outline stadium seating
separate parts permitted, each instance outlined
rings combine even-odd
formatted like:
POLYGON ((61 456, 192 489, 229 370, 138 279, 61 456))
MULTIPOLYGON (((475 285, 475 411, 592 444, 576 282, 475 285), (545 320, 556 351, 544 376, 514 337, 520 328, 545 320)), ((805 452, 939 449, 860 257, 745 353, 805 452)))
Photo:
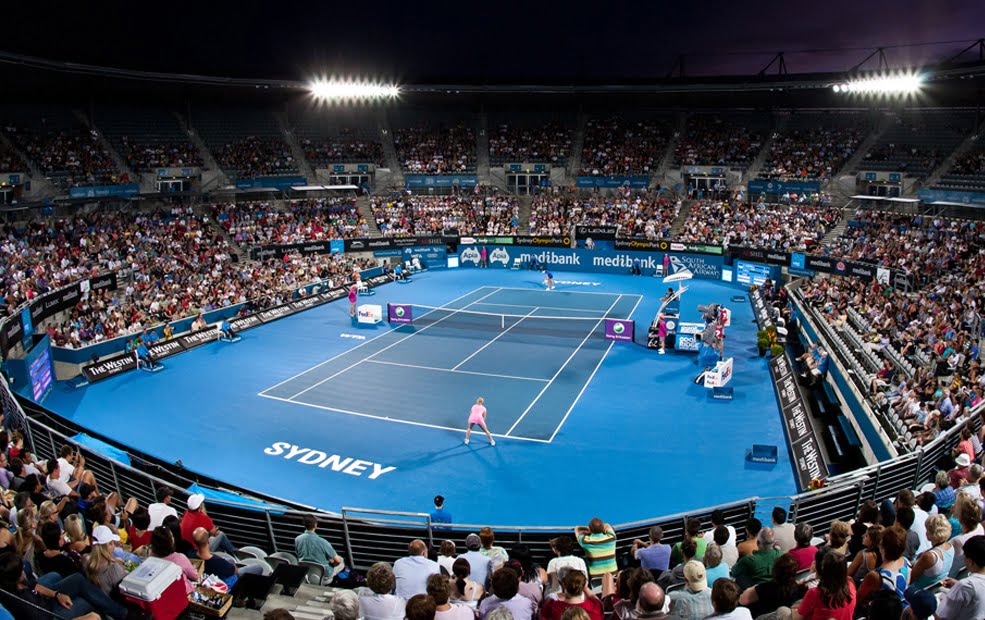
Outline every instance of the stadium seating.
POLYGON ((372 197, 370 202, 377 225, 384 236, 400 237, 407 236, 425 236, 439 234, 446 228, 457 229, 461 235, 496 235, 515 234, 518 226, 519 204, 516 198, 504 195, 424 196, 396 196, 386 197, 372 197))
POLYGON ((220 167, 233 178, 248 178, 260 176, 294 174, 298 172, 298 165, 294 158, 275 117, 271 111, 262 109, 220 108, 198 108, 191 114, 190 125, 197 130, 210 149, 220 167))
POLYGON ((675 153, 675 164, 682 166, 700 165, 707 166, 724 166, 745 169, 757 155, 771 126, 771 120, 768 116, 756 114, 695 114, 688 118, 684 133, 679 139, 675 153))
POLYGON ((836 174, 852 156, 864 138, 867 130, 866 117, 858 113, 819 112, 815 113, 793 113, 785 126, 774 139, 765 163, 759 175, 766 178, 815 180, 829 178, 836 174))
POLYGON ((514 125, 504 122, 491 128, 489 132, 489 151, 491 165, 501 165, 508 162, 521 163, 550 163, 556 165, 564 165, 570 153, 571 139, 571 129, 558 122, 548 122, 540 124, 522 125, 514 125))
POLYGON ((212 205, 212 212, 217 221, 236 243, 244 246, 298 243, 313 240, 365 237, 368 233, 368 225, 359 215, 353 198, 294 200, 280 206, 267 202, 248 202, 212 205))
POLYGON ((618 226, 618 237, 656 239, 669 237, 671 225, 680 208, 679 202, 646 193, 628 196, 582 196, 576 193, 558 192, 537 196, 532 203, 530 221, 531 234, 556 236, 570 233, 572 225, 593 225, 618 226))
POLYGON ((175 117, 169 110, 157 108, 131 108, 112 107, 96 109, 94 123, 134 171, 144 172, 163 167, 204 167, 204 160, 193 143, 182 133, 175 117))
POLYGON ((663 118, 637 120, 614 116, 614 117, 591 119, 587 123, 581 163, 581 174, 593 176, 624 175, 648 175, 654 173, 667 146, 671 131, 669 123, 663 118))
POLYGON ((393 138, 398 157, 405 173, 412 174, 461 174, 475 171, 476 163, 476 141, 474 129, 463 122, 452 126, 438 125, 420 125, 396 130, 393 138))
POLYGON ((907 110, 891 117, 891 125, 881 137, 877 144, 865 154, 863 161, 859 163, 859 170, 897 171, 921 178, 929 175, 970 132, 974 124, 974 116, 972 112, 945 110, 907 110))

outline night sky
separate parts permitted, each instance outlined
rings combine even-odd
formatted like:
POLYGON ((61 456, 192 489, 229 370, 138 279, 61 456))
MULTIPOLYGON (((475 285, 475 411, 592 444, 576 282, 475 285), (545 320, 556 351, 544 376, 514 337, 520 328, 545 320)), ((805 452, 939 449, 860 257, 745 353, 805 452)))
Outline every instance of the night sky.
POLYGON ((955 42, 985 37, 985 3, 980 0, 826 0, 822 2, 758 1, 648 2, 516 3, 516 10, 501 2, 296 2, 204 2, 197 3, 76 3, 87 11, 74 13, 59 3, 57 10, 46 11, 36 3, 17 3, 4 8, 5 26, 0 49, 52 59, 133 69, 253 78, 304 79, 317 72, 379 76, 410 84, 443 81, 509 83, 640 80, 667 76, 680 54, 686 54, 685 68, 689 75, 752 74, 763 68, 777 51, 785 51, 790 73, 844 70, 861 61, 873 47, 943 41, 953 43, 887 51, 891 63, 900 65, 942 59, 968 45, 955 42), (161 16, 146 12, 160 5, 161 16))

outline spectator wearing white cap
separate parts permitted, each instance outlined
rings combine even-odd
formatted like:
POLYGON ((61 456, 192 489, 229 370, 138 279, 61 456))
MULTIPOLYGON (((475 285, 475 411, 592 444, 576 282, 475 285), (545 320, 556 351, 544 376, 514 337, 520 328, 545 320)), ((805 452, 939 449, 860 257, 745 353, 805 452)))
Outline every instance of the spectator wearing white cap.
POLYGON ((91 551, 86 555, 83 568, 85 576, 104 593, 110 595, 129 572, 123 567, 123 561, 114 555, 114 551, 121 538, 114 534, 111 529, 106 526, 97 526, 94 530, 91 538, 92 546, 91 551))
POLYGON ((672 617, 684 620, 700 620, 714 613, 711 598, 711 592, 707 585, 707 580, 705 568, 701 563, 695 560, 691 560, 685 564, 684 569, 685 589, 670 593, 672 617))
POLYGON ((950 470, 948 473, 951 485, 956 490, 962 486, 967 479, 970 472, 971 460, 966 453, 960 453, 955 459, 956 467, 950 470))
POLYGON ((187 501, 187 510, 182 517, 180 527, 181 537, 190 544, 195 546, 193 533, 196 528, 203 528, 210 534, 210 549, 214 551, 221 550, 231 555, 235 555, 236 549, 222 531, 218 528, 207 514, 204 506, 205 494, 197 493, 191 495, 187 501))

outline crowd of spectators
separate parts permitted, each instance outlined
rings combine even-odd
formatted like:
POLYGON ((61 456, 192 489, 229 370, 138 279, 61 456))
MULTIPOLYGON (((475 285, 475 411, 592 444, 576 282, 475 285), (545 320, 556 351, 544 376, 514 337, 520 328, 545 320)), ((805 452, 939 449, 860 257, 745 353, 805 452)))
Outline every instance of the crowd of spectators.
POLYGON ((985 147, 979 147, 956 157, 949 171, 949 174, 970 176, 985 175, 985 147))
POLYGON ((0 171, 5 172, 11 172, 22 171, 26 169, 25 166, 17 154, 4 143, 0 143, 0 171))
POLYGON ((338 136, 319 139, 304 138, 301 142, 307 160, 317 166, 332 163, 369 163, 380 165, 384 164, 384 156, 382 144, 378 141, 359 138, 353 132, 343 130, 338 136))
POLYGON ((125 136, 121 140, 122 150, 121 154, 127 162, 129 167, 135 171, 143 172, 162 167, 204 167, 204 160, 195 145, 189 142, 142 143, 125 136))
POLYGON ((457 174, 475 171, 476 165, 476 139, 474 130, 462 124, 449 127, 421 127, 401 129, 394 132, 393 140, 398 157, 406 173, 417 174, 457 174))
POLYGON ((686 129, 680 137, 676 147, 675 162, 679 165, 703 165, 746 166, 753 160, 763 144, 763 136, 742 125, 732 123, 716 116, 701 115, 688 118, 686 129))
POLYGON ((516 198, 503 194, 475 194, 470 195, 438 196, 396 195, 387 197, 377 196, 371 198, 370 202, 377 225, 384 236, 392 237, 411 236, 427 236, 439 234, 445 229, 457 229, 461 235, 515 235, 519 225, 519 203, 516 198))
POLYGON ((539 195, 532 200, 530 223, 531 235, 547 235, 556 236, 570 233, 571 225, 618 226, 618 237, 656 239, 669 237, 672 223, 680 209, 681 203, 650 192, 604 196, 594 195, 590 196, 556 191, 539 195))
POLYGON ((784 132, 775 138, 760 175, 768 178, 813 180, 832 178, 852 156, 864 138, 864 132, 857 128, 832 128, 819 127, 803 130, 784 132))
POLYGON ((786 251, 809 252, 818 247, 819 240, 841 220, 841 209, 803 204, 768 204, 764 202, 752 203, 703 200, 693 205, 677 236, 680 241, 729 246, 749 245, 786 251))
POLYGON ((298 168, 288 144, 279 138, 262 138, 251 136, 236 142, 223 145, 214 151, 216 161, 221 168, 234 172, 238 176, 246 178, 268 175, 279 175, 296 173, 298 168))
POLYGON ((51 131, 44 133, 36 133, 8 125, 5 130, 9 137, 14 141, 30 160, 34 162, 45 176, 58 176, 58 184, 67 187, 123 183, 129 182, 128 178, 117 170, 110 154, 104 149, 95 133, 85 129, 51 131))
POLYGON ((602 119, 590 119, 586 125, 581 164, 581 174, 595 176, 628 175, 648 175, 656 171, 670 138, 670 126, 658 121, 632 121, 618 117, 602 119))
POLYGON ((539 127, 520 127, 501 124, 490 131, 489 142, 490 160, 494 162, 546 162, 557 165, 563 165, 569 155, 571 143, 571 130, 560 123, 552 122, 539 127))
POLYGON ((368 224, 359 214, 354 198, 339 197, 291 201, 281 206, 269 201, 260 201, 220 204, 212 205, 212 213, 218 223, 236 243, 245 246, 299 243, 314 240, 358 238, 368 236, 368 224))
POLYGON ((209 219, 180 206, 167 211, 124 213, 106 212, 51 222, 30 222, 23 228, 6 227, 0 251, 5 257, 1 269, 4 312, 12 312, 19 304, 66 284, 108 271, 121 273, 121 290, 114 294, 104 290, 91 292, 68 313, 68 317, 47 327, 55 344, 75 347, 141 331, 149 327, 244 302, 258 303, 271 295, 282 295, 317 278, 312 275, 349 273, 354 260, 343 256, 297 256, 264 264, 249 265, 232 263, 233 249, 218 230, 210 228, 209 219))

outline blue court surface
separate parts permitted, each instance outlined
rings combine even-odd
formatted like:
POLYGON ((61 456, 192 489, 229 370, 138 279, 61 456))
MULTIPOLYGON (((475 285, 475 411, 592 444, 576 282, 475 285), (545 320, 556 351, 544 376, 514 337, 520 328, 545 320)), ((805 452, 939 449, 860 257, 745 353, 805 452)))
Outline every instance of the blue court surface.
POLYGON ((457 523, 573 525, 597 514, 611 522, 629 522, 751 497, 782 495, 796 491, 766 360, 757 356, 750 303, 729 301, 743 290, 723 283, 692 280, 682 300, 683 320, 699 321, 698 304, 722 303, 734 311, 725 353, 735 358, 733 401, 711 400, 709 390, 692 382, 698 371, 695 354, 654 352, 642 346, 666 285, 654 278, 574 273, 558 273, 555 291, 544 291, 541 274, 498 270, 455 270, 419 274, 411 283, 386 285, 359 304, 417 303, 438 309, 414 309, 414 325, 357 326, 350 320, 345 299, 243 333, 240 343, 216 343, 167 359, 165 372, 131 373, 83 388, 61 382, 44 404, 67 418, 159 458, 259 492, 333 511, 349 507, 428 511, 433 495, 441 493, 457 523), (495 448, 480 430, 466 446, 463 441, 468 410, 478 396, 484 396, 495 448), (637 344, 609 342, 603 338, 605 317, 637 320, 637 344), (777 466, 749 465, 743 457, 753 443, 781 445, 777 466))

